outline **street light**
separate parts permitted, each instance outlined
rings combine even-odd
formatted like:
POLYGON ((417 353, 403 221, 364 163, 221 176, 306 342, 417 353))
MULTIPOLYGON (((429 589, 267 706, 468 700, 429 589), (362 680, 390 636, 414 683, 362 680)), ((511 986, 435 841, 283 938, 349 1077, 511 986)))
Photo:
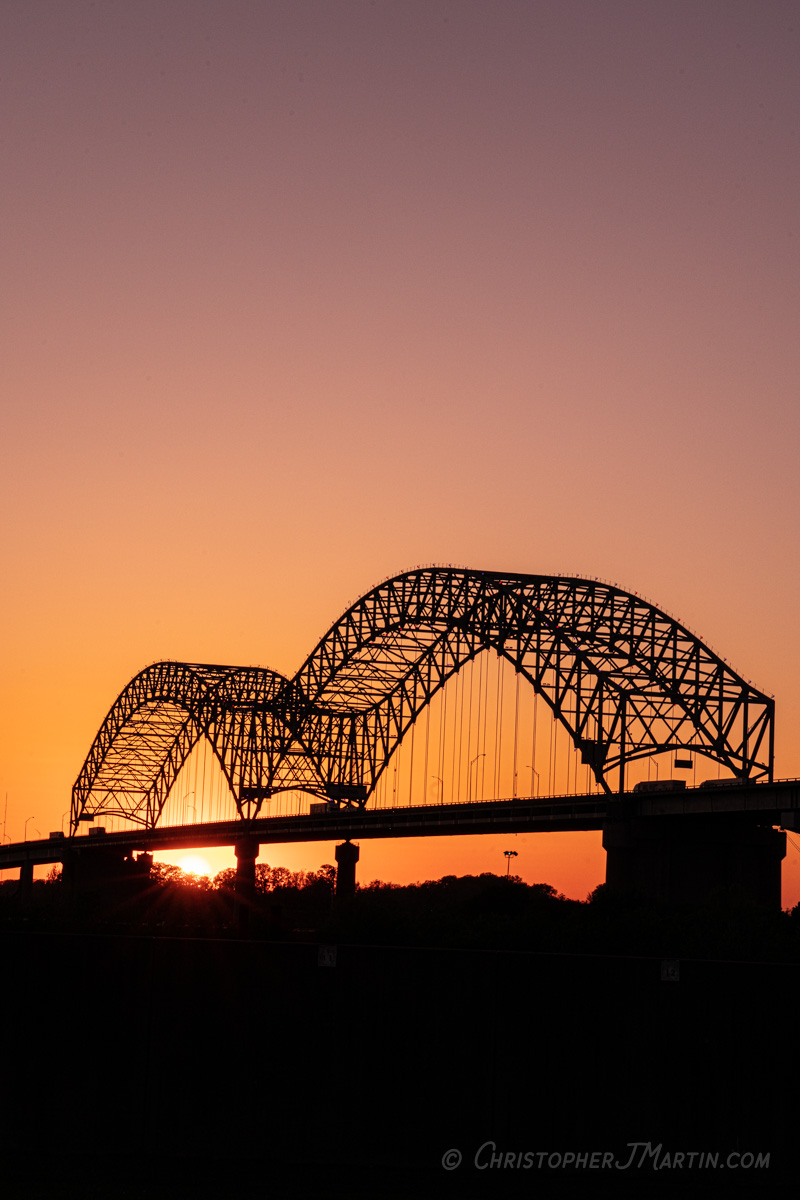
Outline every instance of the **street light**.
POLYGON ((530 768, 532 773, 531 780, 531 786, 532 796, 538 794, 540 786, 539 772, 535 770, 532 764, 526 764, 526 767, 530 768), (534 775, 536 778, 536 784, 534 789, 534 775))
POLYGON ((503 852, 507 860, 507 879, 509 878, 510 866, 511 858, 518 856, 518 852, 514 851, 507 851, 509 850, 503 852))
POLYGON ((439 803, 443 803, 443 791, 444 783, 442 778, 437 775, 432 775, 431 777, 439 782, 440 786, 439 793, 439 803))
MULTIPOLYGON (((482 752, 474 757, 469 764, 468 773, 468 802, 471 802, 472 779, 471 772, 473 766, 480 758, 485 757, 485 752, 482 752)), ((476 780, 476 788, 477 786, 477 778, 476 780)))
POLYGON ((34 819, 34 816, 29 816, 31 817, 27 818, 24 824, 24 835, 23 840, 27 842, 27 826, 30 820, 34 819))

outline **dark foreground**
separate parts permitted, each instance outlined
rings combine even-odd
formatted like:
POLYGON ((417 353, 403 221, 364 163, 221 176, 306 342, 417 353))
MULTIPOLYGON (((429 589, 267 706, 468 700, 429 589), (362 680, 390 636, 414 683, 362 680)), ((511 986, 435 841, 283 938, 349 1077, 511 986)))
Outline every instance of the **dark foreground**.
POLYGON ((754 1196, 787 1194, 793 1180, 798 1110, 793 1044, 800 979, 800 964, 681 959, 676 971, 659 956, 344 944, 321 946, 316 940, 260 940, 6 929, 0 935, 2 959, 3 1106, 0 1195, 97 1198, 270 1196, 395 1197, 418 1195, 754 1196))

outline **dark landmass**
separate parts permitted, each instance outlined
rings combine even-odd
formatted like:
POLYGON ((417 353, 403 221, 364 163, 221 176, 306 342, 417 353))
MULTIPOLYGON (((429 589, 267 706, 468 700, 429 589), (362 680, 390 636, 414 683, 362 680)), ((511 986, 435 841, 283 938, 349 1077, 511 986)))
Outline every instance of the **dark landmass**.
POLYGON ((0 886, 0 943, 3 967, 2 1020, 6 1063, 0 1168, 4 1196, 126 1197, 329 1196, 758 1196, 786 1194, 793 1181, 798 1106, 789 1038, 800 988, 800 915, 717 910, 669 912, 596 893, 585 903, 563 899, 552 888, 486 875, 397 887, 372 883, 345 904, 334 900, 332 867, 305 875, 261 868, 243 936, 228 872, 211 884, 163 867, 138 893, 69 902, 58 880, 36 883, 24 913, 13 883, 0 886), (442 1156, 457 1148, 462 1165, 445 1171, 442 1156))
POLYGON ((516 876, 447 876, 439 880, 403 886, 375 881, 359 888, 354 898, 343 903, 335 898, 335 868, 327 864, 315 872, 292 872, 282 867, 256 866, 256 893, 245 905, 244 930, 234 895, 234 868, 221 872, 214 879, 186 874, 179 868, 155 863, 150 878, 135 890, 113 890, 71 901, 64 893, 57 868, 47 880, 34 883, 29 903, 20 905, 17 881, 0 882, 0 929, 218 938, 250 936, 269 940, 455 948, 479 950, 674 957, 800 963, 800 904, 790 912, 770 913, 744 906, 670 907, 636 898, 613 897, 602 884, 584 901, 569 900, 545 883, 528 885, 516 876))

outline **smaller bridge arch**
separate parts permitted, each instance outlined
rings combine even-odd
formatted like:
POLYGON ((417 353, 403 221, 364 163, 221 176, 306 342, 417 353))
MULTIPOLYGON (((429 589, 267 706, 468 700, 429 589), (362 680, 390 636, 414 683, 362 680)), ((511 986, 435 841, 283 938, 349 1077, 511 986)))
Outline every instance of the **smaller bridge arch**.
POLYGON ((315 775, 305 747, 296 745, 296 686, 277 673, 260 668, 242 668, 203 664, 164 662, 151 665, 136 676, 120 694, 100 728, 72 791, 71 822, 74 831, 80 820, 102 815, 113 816, 152 828, 157 824, 171 788, 195 747, 205 738, 244 819, 254 816, 273 790, 302 786, 323 795, 322 784, 315 775))

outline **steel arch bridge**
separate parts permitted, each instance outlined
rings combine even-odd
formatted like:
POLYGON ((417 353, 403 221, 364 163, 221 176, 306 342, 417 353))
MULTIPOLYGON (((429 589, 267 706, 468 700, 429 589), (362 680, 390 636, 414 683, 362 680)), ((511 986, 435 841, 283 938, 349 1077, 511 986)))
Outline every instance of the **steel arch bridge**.
POLYGON ((493 650, 531 684, 566 730, 600 786, 608 793, 624 790, 626 764, 666 751, 687 749, 710 758, 742 780, 773 778, 774 700, 752 686, 684 626, 637 595, 593 579, 434 567, 415 569, 385 581, 358 600, 328 631, 292 680, 265 669, 164 662, 147 667, 125 687, 100 728, 72 791, 71 824, 100 815, 117 816, 150 828, 156 827, 171 787, 197 743, 207 738, 244 820, 255 818, 265 798, 283 790, 300 790, 343 806, 364 807, 403 737, 450 678, 485 650, 493 650))

